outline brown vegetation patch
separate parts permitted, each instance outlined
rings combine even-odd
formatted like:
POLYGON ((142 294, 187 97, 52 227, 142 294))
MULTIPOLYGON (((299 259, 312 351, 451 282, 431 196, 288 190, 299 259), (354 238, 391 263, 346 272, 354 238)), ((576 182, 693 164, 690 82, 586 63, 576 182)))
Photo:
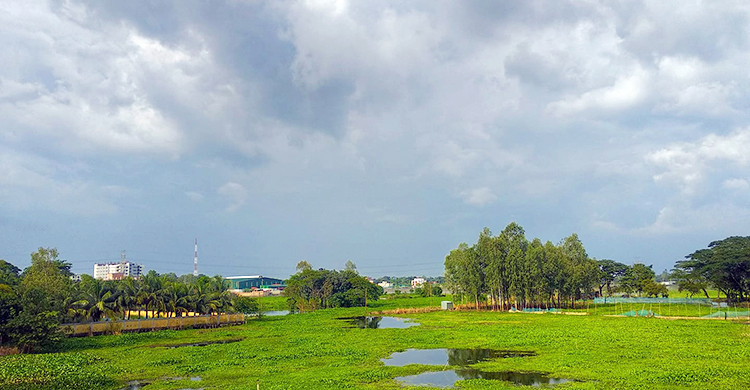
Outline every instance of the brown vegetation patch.
POLYGON ((0 356, 12 355, 20 353, 19 349, 16 347, 14 347, 0 346, 0 356))

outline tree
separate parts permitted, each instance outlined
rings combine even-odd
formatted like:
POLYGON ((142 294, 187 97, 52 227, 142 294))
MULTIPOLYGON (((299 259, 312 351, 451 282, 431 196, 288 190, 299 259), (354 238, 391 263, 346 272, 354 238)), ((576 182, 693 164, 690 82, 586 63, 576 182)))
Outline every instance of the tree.
POLYGON ((18 284, 20 280, 19 275, 21 271, 19 268, 8 262, 4 260, 0 259, 0 284, 4 284, 10 286, 14 286, 18 284))
POLYGON ((312 265, 308 262, 304 260, 301 261, 296 264, 296 269, 298 272, 306 270, 312 270, 312 265))
POLYGON ((248 315, 259 316, 260 314, 259 303, 257 299, 248 297, 241 297, 237 297, 234 306, 236 311, 248 315))
POLYGON ((22 310, 15 315, 8 323, 6 327, 7 332, 10 339, 23 353, 27 353, 47 347, 51 347, 62 339, 63 335, 61 330, 57 312, 47 312, 33 313, 27 310, 22 310))
POLYGON ((635 263, 633 266, 628 268, 622 277, 620 283, 623 290, 629 293, 636 292, 640 295, 643 292, 646 285, 649 281, 653 281, 655 274, 651 266, 647 266, 641 263, 635 263))
POLYGON ((659 283, 653 280, 647 280, 643 286, 643 293, 648 297, 658 297, 660 294, 663 298, 668 296, 668 290, 666 286, 659 283))
POLYGON ((606 285, 607 290, 607 294, 611 296, 611 284, 617 279, 625 274, 628 270, 628 266, 624 264, 612 260, 605 259, 601 260, 596 260, 599 268, 599 292, 600 296, 603 296, 603 289, 606 285))
POLYGON ((49 261, 53 263, 60 271, 64 276, 69 277, 74 276, 71 270, 72 264, 58 258, 59 254, 56 248, 46 247, 48 248, 39 247, 37 252, 31 253, 31 258, 32 264, 36 261, 49 261))
POLYGON ((360 276, 353 270, 346 270, 342 271, 303 269, 287 279, 287 286, 284 292, 291 310, 310 311, 320 308, 363 306, 367 300, 376 300, 384 293, 381 287, 369 282, 366 278, 360 276))
POLYGON ((686 260, 677 262, 677 268, 683 270, 689 274, 698 275, 707 280, 718 289, 726 294, 729 301, 741 301, 750 298, 750 237, 733 236, 722 240, 709 243, 708 248, 699 250, 686 256, 686 260))
POLYGON ((671 276, 675 279, 678 287, 678 292, 687 291, 691 298, 695 295, 701 292, 705 293, 706 298, 710 298, 707 291, 709 281, 702 275, 698 272, 694 270, 690 271, 683 269, 674 269, 671 276))
POLYGON ((453 291, 461 294, 465 294, 474 299, 477 308, 478 308, 479 296, 482 293, 484 285, 484 274, 481 265, 479 256, 476 255, 476 251, 465 243, 461 243, 457 249, 452 250, 445 260, 445 273, 446 281, 453 291))
POLYGON ((115 310, 115 297, 112 291, 106 283, 97 279, 91 279, 91 283, 86 285, 86 290, 83 291, 83 299, 85 302, 86 314, 89 321, 99 321, 105 316, 113 319, 115 310))
POLYGON ((19 286, 20 295, 25 298, 29 305, 35 306, 34 311, 36 314, 47 311, 54 311, 58 313, 64 313, 63 303, 66 297, 71 294, 71 282, 70 278, 60 266, 57 257, 57 249, 39 248, 38 252, 32 253, 31 258, 32 264, 24 271, 22 280, 19 286), (33 299, 27 298, 33 296, 33 299))
POLYGON ((345 270, 350 271, 356 271, 357 268, 355 263, 350 260, 348 260, 345 264, 345 270))
POLYGON ((0 284, 0 346, 10 341, 9 333, 11 330, 7 323, 21 310, 20 302, 16 293, 8 284, 0 284))

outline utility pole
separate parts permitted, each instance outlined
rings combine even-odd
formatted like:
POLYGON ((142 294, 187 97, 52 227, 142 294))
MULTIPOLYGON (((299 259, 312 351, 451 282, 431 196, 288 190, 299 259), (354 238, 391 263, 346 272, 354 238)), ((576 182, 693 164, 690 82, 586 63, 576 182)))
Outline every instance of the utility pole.
POLYGON ((194 267, 193 276, 196 277, 198 276, 198 250, 197 237, 195 238, 194 263, 194 267))

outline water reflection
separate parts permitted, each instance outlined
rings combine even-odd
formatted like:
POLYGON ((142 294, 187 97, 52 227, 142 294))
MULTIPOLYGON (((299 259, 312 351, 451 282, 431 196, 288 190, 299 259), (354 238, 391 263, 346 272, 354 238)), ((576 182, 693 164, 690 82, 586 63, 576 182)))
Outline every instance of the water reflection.
POLYGON ((135 380, 127 382, 125 387, 118 389, 119 390, 140 390, 145 386, 151 383, 147 381, 143 381, 135 380))
POLYGON ((539 387, 543 385, 554 385, 574 381, 574 380, 562 378, 552 378, 543 373, 531 372, 526 373, 509 371, 503 372, 492 372, 466 368, 454 370, 434 372, 427 372, 420 374, 395 378, 395 379, 409 385, 420 386, 452 387, 458 380, 479 379, 505 381, 520 385, 539 387))
POLYGON ((492 359, 500 358, 523 357, 532 356, 536 354, 532 351, 520 351, 504 350, 482 349, 410 349, 403 352, 395 352, 388 358, 380 360, 387 366, 404 366, 410 364, 437 365, 467 366, 492 359))
POLYGON ((421 325, 416 322, 411 322, 411 320, 407 318, 391 317, 367 316, 356 316, 354 317, 341 317, 337 319, 349 322, 353 327, 357 327, 363 329, 367 328, 372 329, 381 329, 394 328, 401 329, 421 325))
POLYGON ((290 314, 290 311, 288 310, 280 310, 276 311, 264 311, 263 314, 265 316, 282 316, 290 314))

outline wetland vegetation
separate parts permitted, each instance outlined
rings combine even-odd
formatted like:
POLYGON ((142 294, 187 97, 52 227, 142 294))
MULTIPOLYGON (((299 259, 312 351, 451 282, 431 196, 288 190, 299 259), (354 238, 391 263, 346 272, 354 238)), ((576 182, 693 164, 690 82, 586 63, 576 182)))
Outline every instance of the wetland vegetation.
MULTIPOLYGON (((352 327, 337 318, 367 315, 365 308, 340 308, 276 317, 267 316, 240 326, 66 339, 55 353, 0 357, 0 389, 119 389, 130 381, 148 381, 147 390, 172 390, 190 388, 221 389, 253 389, 258 379, 261 389, 423 389, 395 379, 430 372, 457 370, 458 381, 454 387, 465 389, 519 389, 513 382, 499 378, 537 373, 545 377, 575 380, 554 386, 568 389, 731 389, 750 383, 750 328, 746 321, 684 320, 608 317, 603 313, 580 316, 482 311, 437 311, 407 314, 421 325, 404 329, 377 329, 352 327), (453 366, 430 361, 398 367, 384 364, 383 359, 411 349, 476 349, 534 352, 517 356, 495 353, 470 355, 468 362, 453 366), (239 339, 232 343, 218 343, 197 347, 168 348, 172 345, 239 339), (189 378, 201 376, 201 382, 191 382, 189 378)), ((369 310, 388 311, 406 306, 421 307, 429 305, 429 298, 407 297, 376 301, 369 310)), ((280 304, 283 298, 264 298, 267 304, 280 304)))

